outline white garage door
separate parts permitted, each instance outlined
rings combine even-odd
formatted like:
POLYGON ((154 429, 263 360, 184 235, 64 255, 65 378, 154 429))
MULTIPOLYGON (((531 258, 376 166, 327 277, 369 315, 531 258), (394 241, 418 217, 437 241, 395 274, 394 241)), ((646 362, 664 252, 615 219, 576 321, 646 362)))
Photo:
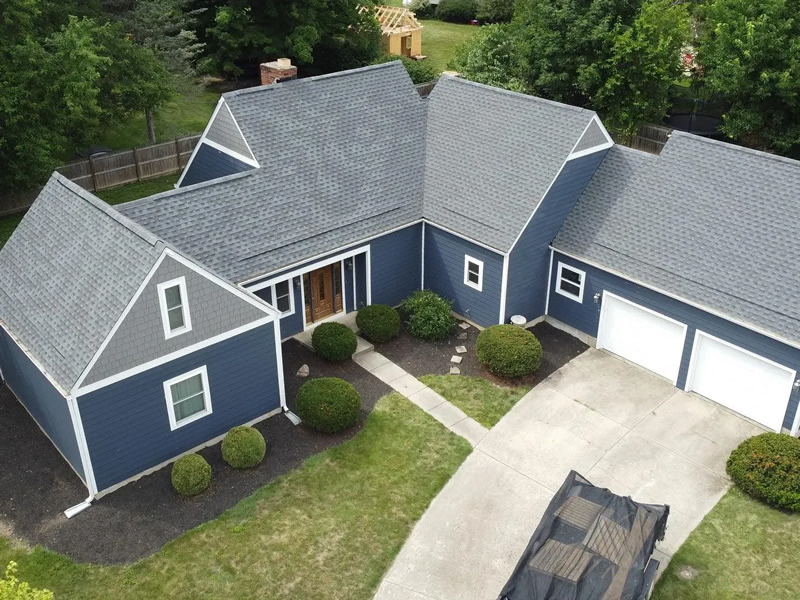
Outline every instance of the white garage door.
POLYGON ((687 382, 687 390, 694 391, 708 398, 776 431, 780 431, 795 378, 794 371, 698 331, 695 340, 687 382))
POLYGON ((608 292, 604 292, 598 334, 597 347, 606 349, 620 356, 670 380, 674 383, 677 379, 686 331, 685 325, 648 309, 623 299, 608 292))

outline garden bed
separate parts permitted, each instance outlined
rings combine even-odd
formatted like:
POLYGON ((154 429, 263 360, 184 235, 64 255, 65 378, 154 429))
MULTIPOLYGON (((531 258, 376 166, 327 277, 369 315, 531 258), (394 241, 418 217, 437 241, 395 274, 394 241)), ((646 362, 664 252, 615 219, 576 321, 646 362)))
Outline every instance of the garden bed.
POLYGON ((219 443, 200 452, 211 464, 214 474, 210 489, 194 498, 181 498, 172 490, 169 466, 140 479, 94 502, 92 507, 68 521, 62 511, 84 500, 87 494, 85 487, 7 388, 0 388, 0 454, 7 464, 0 472, 0 531, 28 545, 41 545, 64 554, 77 561, 106 564, 131 562, 158 551, 164 544, 206 521, 214 518, 265 484, 299 466, 306 458, 352 438, 358 431, 380 397, 390 392, 391 388, 351 361, 336 364, 325 362, 293 339, 283 343, 284 372, 288 407, 293 410, 296 390, 306 380, 295 374, 302 364, 309 364, 311 377, 338 376, 354 384, 362 398, 361 418, 358 425, 333 435, 314 432, 303 425, 295 426, 283 415, 277 415, 256 425, 267 440, 267 454, 260 466, 249 470, 234 470, 223 463, 219 443))

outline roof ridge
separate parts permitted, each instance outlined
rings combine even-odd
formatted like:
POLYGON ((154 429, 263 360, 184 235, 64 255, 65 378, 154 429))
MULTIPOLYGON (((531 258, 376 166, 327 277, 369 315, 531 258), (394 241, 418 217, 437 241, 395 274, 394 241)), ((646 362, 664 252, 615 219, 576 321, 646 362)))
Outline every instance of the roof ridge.
POLYGON ((251 175, 260 171, 260 167, 251 169, 247 171, 236 173, 186 186, 178 187, 160 192, 131 201, 124 203, 125 207, 135 206, 146 201, 151 201, 174 196, 178 196, 184 193, 211 186, 224 183, 251 175))
POLYGON ((687 132, 674 129, 669 139, 678 138, 685 138, 690 140, 717 146, 729 150, 736 151, 766 159, 771 159, 792 166, 800 168, 800 160, 794 159, 765 151, 749 148, 725 141, 712 139, 687 132))

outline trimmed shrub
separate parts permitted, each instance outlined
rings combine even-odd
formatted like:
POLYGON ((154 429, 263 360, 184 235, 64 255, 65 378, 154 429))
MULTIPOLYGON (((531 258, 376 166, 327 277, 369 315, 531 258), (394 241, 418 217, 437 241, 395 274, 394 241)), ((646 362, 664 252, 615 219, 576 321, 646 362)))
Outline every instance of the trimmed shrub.
POLYGON ((409 10, 415 13, 415 16, 420 19, 432 18, 435 14, 436 6, 431 4, 429 0, 413 0, 409 6, 409 10))
POLYGON ((800 511, 800 439, 784 434, 774 433, 765 433, 744 440, 731 454, 726 464, 727 472, 740 489, 749 495, 778 508, 793 511, 800 511))
POLYGON ((419 290, 414 292, 402 302, 401 309, 408 319, 407 323, 410 333, 415 337, 427 340, 439 340, 447 338, 455 326, 455 319, 452 314, 452 303, 438 295, 430 290, 419 290))
POLYGON ((312 335, 312 346, 317 353, 324 358, 333 361, 341 361, 349 359, 355 351, 357 347, 357 339, 355 333, 348 327, 340 323, 331 322, 321 324, 314 329, 312 335))
POLYGON ((238 426, 231 429, 226 435, 221 446, 223 460, 232 467, 238 469, 243 469, 255 467, 262 462, 266 451, 266 443, 262 434, 256 429, 249 426, 238 426))
POLYGON ((201 456, 197 454, 191 454, 179 458, 173 465, 171 475, 172 484, 175 490, 180 494, 184 496, 193 496, 202 492, 208 488, 211 482, 212 474, 212 469, 208 462, 201 456))
POLYGON ((384 54, 372 64, 381 64, 400 60, 411 78, 414 84, 420 84, 429 82, 437 78, 437 73, 430 61, 426 60, 417 60, 404 56, 384 54))
POLYGON ((543 352, 540 342, 529 330, 513 325, 505 324, 490 327, 482 331, 477 338, 476 349, 478 360, 494 374, 504 377, 520 377, 536 372, 542 364, 543 352))
POLYGON ((358 310, 356 319, 356 323, 364 337, 368 340, 374 343, 384 343, 395 337, 398 333, 400 328, 401 322, 399 314, 395 309, 388 305, 374 304, 375 305, 366 306, 358 310))
POLYGON ((331 377, 323 377, 310 380, 301 386, 296 395, 296 408, 298 416, 311 428, 321 432, 334 433, 347 428, 357 422, 361 404, 361 399, 359 394, 351 384, 339 378, 331 377))
POLYGON ((476 18, 477 8, 477 4, 476 0, 441 0, 436 11, 437 18, 446 21, 456 23, 466 23, 476 18))

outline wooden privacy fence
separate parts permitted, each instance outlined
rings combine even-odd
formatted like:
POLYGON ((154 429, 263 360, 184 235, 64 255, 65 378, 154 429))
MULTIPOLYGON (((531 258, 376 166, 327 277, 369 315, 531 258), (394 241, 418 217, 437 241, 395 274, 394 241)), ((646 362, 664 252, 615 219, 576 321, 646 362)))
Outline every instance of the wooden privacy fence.
POLYGON ((646 124, 641 126, 637 134, 630 136, 618 136, 614 135, 615 142, 635 149, 655 154, 659 154, 668 140, 673 130, 671 128, 660 125, 652 124, 646 124))
POLYGON ((97 191, 179 172, 187 163, 200 137, 196 135, 144 147, 118 151, 83 160, 73 161, 57 168, 58 172, 90 191, 97 191))

